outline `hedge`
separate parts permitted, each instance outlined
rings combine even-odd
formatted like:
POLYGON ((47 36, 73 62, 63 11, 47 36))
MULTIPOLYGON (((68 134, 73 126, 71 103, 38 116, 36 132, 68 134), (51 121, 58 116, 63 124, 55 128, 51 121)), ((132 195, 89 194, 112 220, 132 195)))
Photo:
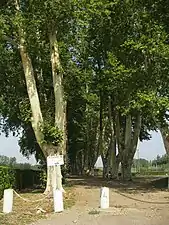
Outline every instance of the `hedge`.
MULTIPOLYGON (((22 169, 18 169, 12 168, 5 166, 0 166, 0 199, 2 198, 4 189, 13 188, 19 190, 21 190, 29 188, 36 188, 40 187, 41 188, 45 187, 46 180, 46 176, 43 170, 22 169)), ((63 179, 63 183, 65 183, 65 172, 62 168, 63 179)))
POLYGON ((8 167, 2 166, 0 168, 0 199, 2 198, 4 189, 6 189, 10 188, 15 187, 16 181, 15 176, 16 178, 15 173, 16 172, 12 169, 8 167))
POLYGON ((40 177, 41 171, 37 171, 29 169, 25 169, 25 170, 11 168, 3 166, 0 166, 0 199, 2 198, 4 189, 13 188, 14 188, 18 190, 29 188, 33 188, 35 186, 40 186, 42 182, 41 181, 40 177))
POLYGON ((40 186, 42 185, 41 176, 41 171, 37 170, 26 169, 20 170, 22 169, 14 169, 15 171, 15 178, 16 182, 15 185, 16 189, 20 190, 28 188, 31 188, 36 186, 40 186))

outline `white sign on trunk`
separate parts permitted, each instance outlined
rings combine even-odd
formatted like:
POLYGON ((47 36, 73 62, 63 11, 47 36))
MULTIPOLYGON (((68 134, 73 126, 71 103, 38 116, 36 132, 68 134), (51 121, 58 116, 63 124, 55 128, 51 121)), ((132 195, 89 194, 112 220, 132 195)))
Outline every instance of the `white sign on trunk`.
POLYGON ((64 164, 64 160, 63 155, 57 155, 55 156, 48 156, 47 159, 47 166, 52 166, 63 165, 64 164))

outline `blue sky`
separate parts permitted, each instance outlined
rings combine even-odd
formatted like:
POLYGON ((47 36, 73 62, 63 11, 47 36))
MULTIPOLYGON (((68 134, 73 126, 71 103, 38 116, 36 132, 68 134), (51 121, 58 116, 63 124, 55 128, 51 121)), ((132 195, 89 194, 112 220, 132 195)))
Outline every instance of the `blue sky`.
MULTIPOLYGON (((160 133, 154 132, 152 134, 152 139, 149 141, 145 141, 141 143, 140 142, 138 146, 139 150, 139 154, 140 158, 145 158, 149 160, 150 160, 154 159, 157 155, 161 155, 165 154, 165 150, 163 145, 162 140, 160 133)), ((0 155, 5 155, 11 157, 16 157, 17 161, 20 162, 29 162, 33 164, 37 163, 36 162, 34 157, 30 157, 30 159, 28 160, 24 157, 22 155, 19 151, 18 140, 15 136, 14 138, 11 134, 7 139, 4 134, 0 135, 0 155)), ((138 157, 137 153, 134 157, 138 157)))

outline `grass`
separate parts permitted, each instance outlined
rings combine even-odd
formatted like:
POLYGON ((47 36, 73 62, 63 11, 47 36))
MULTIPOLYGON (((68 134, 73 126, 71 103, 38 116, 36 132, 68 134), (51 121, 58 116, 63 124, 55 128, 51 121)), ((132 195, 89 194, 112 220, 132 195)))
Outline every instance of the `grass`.
MULTIPOLYGON (((0 221, 0 225, 27 225, 40 219, 44 219, 49 217, 53 212, 53 199, 49 197, 42 201, 34 203, 30 202, 26 202, 19 198, 14 194, 14 201, 13 212, 8 214, 5 214, 1 213, 2 211, 3 205, 3 201, 0 201, 0 221), (42 212, 38 213, 39 209, 45 210, 42 212)), ((75 200, 73 190, 72 188, 65 188, 66 192, 64 195, 64 207, 65 209, 69 208, 75 204, 75 200)), ((22 193, 21 196, 32 201, 39 199, 44 198, 44 195, 42 193, 38 193, 34 191, 35 192, 26 193, 22 193)))
POLYGON ((96 215, 100 214, 100 211, 96 210, 92 210, 87 214, 92 215, 96 215))

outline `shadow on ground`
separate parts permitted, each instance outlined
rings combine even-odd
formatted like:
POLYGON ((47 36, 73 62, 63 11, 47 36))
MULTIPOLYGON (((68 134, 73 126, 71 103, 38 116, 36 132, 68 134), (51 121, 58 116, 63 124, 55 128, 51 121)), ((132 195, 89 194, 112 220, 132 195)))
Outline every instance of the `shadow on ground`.
POLYGON ((124 182, 119 180, 106 180, 102 178, 98 177, 92 177, 82 176, 84 177, 78 176, 72 176, 68 178, 68 181, 69 185, 73 186, 77 186, 79 185, 83 186, 87 189, 96 188, 96 187, 100 188, 104 186, 114 189, 116 189, 119 191, 131 194, 136 193, 138 193, 143 192, 141 193, 148 192, 156 192, 168 190, 168 177, 142 177, 134 178, 133 181, 128 182, 124 182))

